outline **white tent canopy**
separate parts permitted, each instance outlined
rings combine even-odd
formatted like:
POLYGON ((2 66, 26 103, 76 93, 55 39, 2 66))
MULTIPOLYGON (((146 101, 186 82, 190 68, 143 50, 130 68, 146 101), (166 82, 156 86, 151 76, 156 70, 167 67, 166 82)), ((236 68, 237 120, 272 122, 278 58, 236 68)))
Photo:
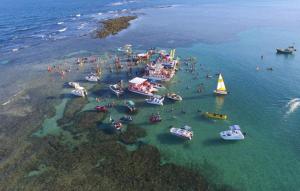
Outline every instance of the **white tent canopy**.
POLYGON ((142 78, 138 77, 136 77, 132 79, 128 82, 130 83, 135 84, 141 84, 147 81, 147 79, 142 78))

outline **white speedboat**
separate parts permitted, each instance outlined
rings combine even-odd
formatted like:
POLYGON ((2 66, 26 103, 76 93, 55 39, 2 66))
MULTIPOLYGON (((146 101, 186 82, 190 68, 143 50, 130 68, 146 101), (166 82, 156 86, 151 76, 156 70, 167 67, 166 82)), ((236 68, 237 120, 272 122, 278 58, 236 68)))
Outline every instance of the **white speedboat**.
POLYGON ((99 79, 99 77, 95 75, 89 75, 85 77, 86 80, 92 82, 97 82, 99 79))
POLYGON ((73 95, 83 97, 87 96, 87 91, 84 89, 75 89, 70 92, 73 94, 73 95))
POLYGON ((74 88, 79 87, 80 87, 79 83, 77 82, 68 82, 68 85, 74 88))
POLYGON ((152 96, 147 99, 145 99, 146 102, 150 104, 161 105, 162 106, 163 105, 164 97, 163 96, 155 95, 156 96, 152 96))
POLYGON ((119 84, 115 84, 113 85, 109 85, 110 90, 112 91, 118 96, 124 93, 124 91, 120 85, 119 84))
POLYGON ((222 139, 227 140, 243 140, 245 138, 243 133, 242 133, 240 128, 239 125, 234 125, 229 127, 230 128, 229 130, 220 132, 220 135, 222 139))
POLYGON ((183 138, 190 140, 192 140, 193 134, 193 132, 189 126, 185 125, 185 126, 181 128, 177 128, 173 127, 170 129, 170 133, 173 135, 183 138))

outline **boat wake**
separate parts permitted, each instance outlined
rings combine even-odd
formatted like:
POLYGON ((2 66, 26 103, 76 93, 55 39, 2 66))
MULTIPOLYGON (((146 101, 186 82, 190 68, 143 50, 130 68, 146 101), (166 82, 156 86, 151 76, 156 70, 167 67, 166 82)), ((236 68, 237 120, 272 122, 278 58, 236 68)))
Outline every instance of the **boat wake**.
POLYGON ((293 98, 295 99, 291 99, 286 105, 286 107, 288 108, 288 112, 287 110, 286 115, 288 115, 296 111, 300 106, 300 98, 293 98))
POLYGON ((68 29, 67 28, 67 27, 60 29, 59 28, 58 32, 64 32, 68 29))

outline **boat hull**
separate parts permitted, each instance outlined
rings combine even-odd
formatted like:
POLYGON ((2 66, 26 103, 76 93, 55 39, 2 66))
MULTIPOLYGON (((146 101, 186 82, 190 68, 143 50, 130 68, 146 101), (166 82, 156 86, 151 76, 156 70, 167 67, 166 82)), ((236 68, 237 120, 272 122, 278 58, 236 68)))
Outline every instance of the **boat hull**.
POLYGON ((206 112, 204 114, 205 117, 213 119, 226 120, 227 119, 227 115, 221 114, 219 114, 206 112))
POLYGON ((227 95, 228 93, 229 92, 225 91, 214 90, 214 93, 217 95, 227 95))
POLYGON ((128 89, 129 91, 137 94, 148 96, 152 96, 155 94, 151 93, 147 93, 139 91, 135 91, 135 90, 128 89))
POLYGON ((124 93, 124 91, 122 90, 116 90, 114 86, 115 85, 109 85, 110 90, 118 96, 124 93))

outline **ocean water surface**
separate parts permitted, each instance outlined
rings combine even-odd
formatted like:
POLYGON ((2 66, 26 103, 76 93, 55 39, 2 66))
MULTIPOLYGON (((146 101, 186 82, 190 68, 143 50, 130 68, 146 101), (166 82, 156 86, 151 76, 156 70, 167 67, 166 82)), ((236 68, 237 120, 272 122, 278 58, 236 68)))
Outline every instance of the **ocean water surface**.
MULTIPOLYGON (((33 80, 27 73, 18 72, 18 80, 9 74, 25 69, 29 72, 32 64, 39 73, 43 73, 47 64, 52 61, 63 62, 69 58, 81 55, 101 55, 108 51, 114 51, 119 47, 127 43, 132 44, 134 49, 141 52, 151 47, 176 48, 177 55, 182 58, 192 56, 197 59, 196 72, 192 74, 186 71, 187 67, 183 64, 173 80, 164 85, 168 88, 160 92, 174 91, 183 96, 183 101, 178 103, 166 102, 162 108, 144 104, 144 98, 128 94, 122 99, 117 99, 116 102, 122 104, 125 99, 134 99, 141 110, 134 118, 135 123, 146 129, 148 134, 144 141, 157 147, 166 155, 171 162, 188 166, 192 163, 201 166, 202 170, 209 180, 215 183, 226 183, 240 190, 263 190, 267 191, 280 190, 299 190, 300 184, 300 143, 299 139, 300 133, 299 125, 300 121, 300 88, 298 84, 300 69, 298 51, 293 55, 277 55, 275 51, 278 47, 286 47, 292 44, 298 47, 300 43, 299 36, 300 6, 297 1, 289 0, 284 2, 275 0, 261 1, 170 1, 88 1, 65 1, 21 2, 14 4, 0 4, 3 10, 0 14, 0 54, 2 54, 0 65, 1 86, 5 91, 0 94, 3 102, 26 86, 33 80), (91 32, 98 27, 97 22, 102 19, 125 14, 137 14, 139 18, 133 22, 129 28, 115 36, 102 40, 91 38, 91 32), (245 140, 240 142, 225 142, 220 140, 219 133, 234 124, 239 124, 247 135, 245 140), (186 143, 167 134, 169 125, 179 127, 186 124, 193 127, 194 137, 192 141, 186 143), (224 97, 217 97, 212 94, 217 80, 215 74, 221 72, 224 79, 230 94, 224 97), (228 121, 214 121, 203 118, 200 111, 210 111, 228 114, 228 121), (148 116, 154 112, 160 112, 163 118, 161 123, 153 125, 148 124, 148 116), (196 89, 202 83, 205 90, 199 94, 196 89), (206 79, 207 74, 213 75, 213 79, 206 79), (11 87, 10 82, 19 85, 11 87), (273 71, 266 70, 273 67, 273 71)), ((46 131, 54 134, 58 127, 54 123, 62 113, 66 99, 56 108, 57 112, 54 117, 46 120, 37 135, 42 137, 46 131)), ((83 109, 87 110, 92 108, 97 104, 91 95, 89 104, 83 109)), ((112 110, 111 116, 118 117, 124 115, 117 110, 112 110)), ((108 89, 104 88, 104 95, 111 95, 108 89)), ((107 101, 116 100, 112 95, 107 101)))

